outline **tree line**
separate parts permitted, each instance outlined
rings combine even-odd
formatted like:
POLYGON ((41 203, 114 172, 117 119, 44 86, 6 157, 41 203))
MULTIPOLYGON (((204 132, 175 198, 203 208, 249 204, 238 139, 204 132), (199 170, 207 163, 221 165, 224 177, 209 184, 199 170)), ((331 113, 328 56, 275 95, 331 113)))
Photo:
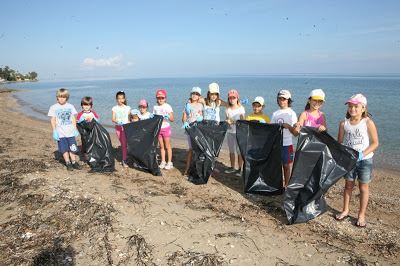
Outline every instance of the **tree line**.
POLYGON ((36 72, 29 72, 28 74, 24 75, 10 68, 8 67, 10 66, 5 66, 4 68, 0 68, 0 79, 3 79, 7 81, 16 81, 20 79, 21 80, 36 80, 36 79, 38 75, 36 72))

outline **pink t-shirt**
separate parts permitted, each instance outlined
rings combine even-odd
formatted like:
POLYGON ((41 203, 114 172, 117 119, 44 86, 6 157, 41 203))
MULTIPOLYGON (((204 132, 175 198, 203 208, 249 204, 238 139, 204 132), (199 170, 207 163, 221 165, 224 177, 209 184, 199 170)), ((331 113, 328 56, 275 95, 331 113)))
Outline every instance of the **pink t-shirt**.
POLYGON ((305 121, 304 122, 303 126, 308 126, 316 128, 318 128, 322 125, 323 127, 324 123, 324 118, 320 111, 318 110, 319 117, 314 117, 310 114, 308 110, 306 110, 307 117, 305 121))

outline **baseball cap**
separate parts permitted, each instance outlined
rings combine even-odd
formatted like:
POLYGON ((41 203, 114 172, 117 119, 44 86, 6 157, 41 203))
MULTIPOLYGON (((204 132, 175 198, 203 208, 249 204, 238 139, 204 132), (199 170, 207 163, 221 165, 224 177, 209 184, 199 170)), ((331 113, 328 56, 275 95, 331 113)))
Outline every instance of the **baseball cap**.
POLYGON ((257 96, 253 101, 254 104, 256 102, 263 106, 265 105, 265 102, 263 97, 259 96, 257 96))
POLYGON ((139 106, 140 107, 148 107, 148 104, 146 100, 142 99, 141 101, 140 99, 139 106))
POLYGON ((239 96, 239 95, 237 91, 235 90, 230 90, 228 93, 228 98, 232 96, 236 97, 237 99, 239 96))
POLYGON ((286 99, 290 99, 291 97, 291 93, 287 90, 281 90, 280 92, 279 90, 278 97, 281 97, 286 99))
POLYGON ((349 100, 344 104, 347 105, 348 103, 357 104, 363 104, 361 105, 365 106, 367 105, 367 101, 366 97, 361 94, 358 94, 351 96, 349 100))
POLYGON ((199 87, 193 87, 191 91, 191 93, 197 93, 201 95, 201 88, 199 87))
POLYGON ((156 93, 156 98, 160 97, 164 97, 165 99, 166 95, 166 92, 163 90, 158 90, 156 93))
POLYGON ((218 93, 219 95, 219 85, 216 83, 211 83, 209 86, 209 92, 212 93, 218 93))
POLYGON ((323 100, 321 101, 325 102, 325 94, 322 89, 316 89, 312 91, 311 92, 309 96, 309 98, 312 98, 314 100, 323 100))
POLYGON ((139 116, 140 115, 140 111, 136 109, 132 109, 131 111, 131 115, 138 115, 139 116))

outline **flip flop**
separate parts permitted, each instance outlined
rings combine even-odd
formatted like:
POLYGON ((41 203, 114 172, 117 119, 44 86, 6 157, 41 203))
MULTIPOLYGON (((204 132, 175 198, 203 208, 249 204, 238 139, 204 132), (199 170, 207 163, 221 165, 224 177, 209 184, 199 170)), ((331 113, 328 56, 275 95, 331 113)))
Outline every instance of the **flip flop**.
POLYGON ((349 215, 337 214, 336 213, 335 218, 337 221, 342 221, 349 217, 349 215))
POLYGON ((365 228, 367 224, 366 225, 366 221, 362 221, 358 220, 357 221, 355 224, 357 227, 361 228, 365 228))

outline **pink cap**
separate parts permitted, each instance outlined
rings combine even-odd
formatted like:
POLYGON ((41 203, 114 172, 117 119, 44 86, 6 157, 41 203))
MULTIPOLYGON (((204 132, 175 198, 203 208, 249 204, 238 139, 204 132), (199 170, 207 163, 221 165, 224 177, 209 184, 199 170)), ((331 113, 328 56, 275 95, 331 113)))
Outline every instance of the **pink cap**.
POLYGON ((239 95, 237 91, 235 90, 230 90, 228 93, 228 98, 232 96, 236 97, 237 99, 239 96, 239 95))
POLYGON ((365 106, 367 105, 367 101, 366 97, 361 94, 358 94, 351 96, 349 100, 344 104, 347 105, 348 103, 357 104, 363 104, 361 105, 365 106))
POLYGON ((166 92, 163 90, 158 90, 156 94, 156 98, 161 97, 166 98, 166 92))
POLYGON ((146 100, 142 99, 143 100, 140 100, 139 104, 139 108, 140 106, 144 107, 148 107, 148 104, 146 100))

